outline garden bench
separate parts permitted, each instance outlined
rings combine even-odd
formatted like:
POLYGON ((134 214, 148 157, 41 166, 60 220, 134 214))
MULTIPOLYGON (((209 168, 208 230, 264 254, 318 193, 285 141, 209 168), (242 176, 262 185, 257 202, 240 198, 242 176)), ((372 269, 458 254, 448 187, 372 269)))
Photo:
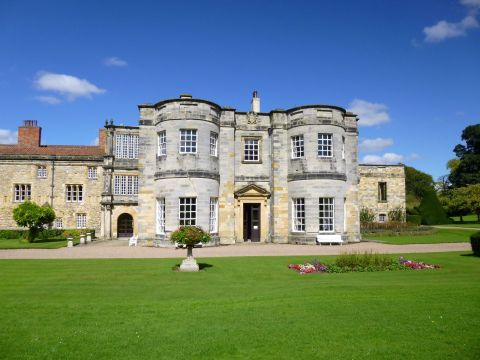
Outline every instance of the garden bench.
POLYGON ((129 242, 128 245, 131 246, 137 246, 138 238, 138 236, 133 236, 129 238, 129 242))
POLYGON ((331 245, 332 243, 336 243, 342 245, 344 241, 343 240, 341 235, 339 234, 317 234, 316 239, 317 244, 320 245, 323 243, 328 243, 331 245))

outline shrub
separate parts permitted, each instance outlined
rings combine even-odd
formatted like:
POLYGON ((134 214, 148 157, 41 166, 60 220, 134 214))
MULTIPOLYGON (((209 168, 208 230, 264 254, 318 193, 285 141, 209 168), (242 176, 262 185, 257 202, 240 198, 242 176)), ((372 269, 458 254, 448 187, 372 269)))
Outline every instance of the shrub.
POLYGON ((361 225, 373 223, 375 220, 375 212, 372 210, 368 208, 362 208, 360 211, 360 221, 361 225))
POLYGON ((421 223, 422 217, 419 215, 406 215, 406 219, 407 223, 409 223, 417 225, 421 225, 421 223))
POLYGON ((171 234, 170 240, 179 244, 182 244, 190 247, 201 242, 204 243, 209 242, 211 239, 210 235, 206 232, 200 227, 196 226, 181 226, 171 234))
POLYGON ((42 239, 43 240, 55 238, 63 237, 63 231, 60 229, 43 229, 38 235, 38 239, 42 239))
POLYGON ((480 231, 471 235, 470 239, 471 243, 472 250, 475 256, 480 256, 480 231))
POLYGON ((0 230, 0 238, 3 239, 17 239, 26 238, 27 236, 28 231, 26 230, 0 230))
POLYGON ((388 212, 388 220, 392 222, 405 222, 405 211, 403 208, 399 207, 398 207, 394 209, 393 209, 388 212))
POLYGON ((422 225, 429 225, 446 224, 450 223, 450 219, 446 215, 445 211, 440 203, 436 194, 434 191, 429 191, 424 194, 424 196, 419 207, 419 211, 422 217, 422 225))
POLYGON ((33 202, 29 201, 26 201, 13 209, 13 217, 18 226, 24 227, 28 227, 28 233, 27 238, 29 242, 32 242, 37 236, 43 228, 43 226, 52 222, 55 218, 55 213, 53 209, 48 206, 40 206, 33 202))

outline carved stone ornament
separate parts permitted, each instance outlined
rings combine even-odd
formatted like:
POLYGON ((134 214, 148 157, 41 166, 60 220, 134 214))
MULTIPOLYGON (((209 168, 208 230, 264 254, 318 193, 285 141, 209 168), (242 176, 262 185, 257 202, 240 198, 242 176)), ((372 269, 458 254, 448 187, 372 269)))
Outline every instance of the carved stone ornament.
POLYGON ((258 115, 256 113, 252 112, 248 112, 247 115, 247 123, 250 124, 256 124, 257 122, 258 115))

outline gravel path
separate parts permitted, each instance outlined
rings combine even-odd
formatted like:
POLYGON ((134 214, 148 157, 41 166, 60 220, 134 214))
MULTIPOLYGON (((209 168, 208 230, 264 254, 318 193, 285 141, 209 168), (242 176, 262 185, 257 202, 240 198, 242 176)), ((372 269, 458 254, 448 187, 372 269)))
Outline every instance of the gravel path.
MULTIPOLYGON (((356 244, 324 246, 308 245, 273 244, 246 244, 212 247, 194 249, 194 254, 196 258, 213 257, 256 256, 320 255, 335 255, 345 252, 357 251, 361 252, 368 251, 383 253, 416 253, 462 251, 472 251, 469 243, 414 244, 404 245, 390 245, 373 242, 362 242, 356 244)), ((107 241, 109 242, 101 242, 91 245, 77 246, 73 248, 47 249, 34 249, 0 250, 0 259, 89 259, 112 258, 182 258, 186 256, 186 249, 176 249, 144 247, 128 247, 125 242, 107 241)))

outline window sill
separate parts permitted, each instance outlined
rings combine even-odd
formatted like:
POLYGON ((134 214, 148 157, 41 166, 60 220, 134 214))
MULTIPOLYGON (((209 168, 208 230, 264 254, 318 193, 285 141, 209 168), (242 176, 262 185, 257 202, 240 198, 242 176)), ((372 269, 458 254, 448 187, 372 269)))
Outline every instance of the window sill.
POLYGON ((254 161, 242 160, 242 164, 262 164, 262 160, 256 161, 254 161))

